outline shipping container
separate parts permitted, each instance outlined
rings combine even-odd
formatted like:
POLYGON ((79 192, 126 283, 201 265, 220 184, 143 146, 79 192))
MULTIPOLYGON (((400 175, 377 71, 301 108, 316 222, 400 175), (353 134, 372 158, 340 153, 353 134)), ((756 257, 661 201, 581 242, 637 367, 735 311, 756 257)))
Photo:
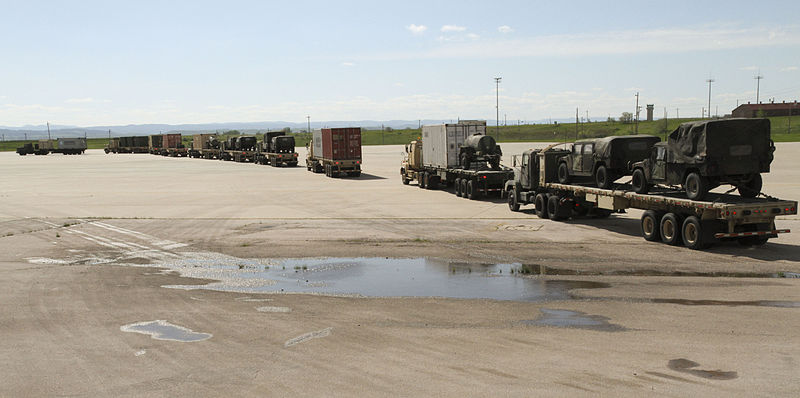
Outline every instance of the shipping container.
POLYGON ((210 149, 209 139, 216 136, 216 134, 194 134, 193 137, 192 149, 197 150, 206 149, 210 149))
POLYGON ((87 148, 86 138, 58 138, 57 143, 58 149, 54 152, 59 152, 65 154, 82 154, 87 148))
POLYGON ((324 171, 327 176, 332 177, 345 175, 358 177, 361 173, 361 127, 350 128, 325 128, 313 132, 306 164, 309 171, 320 173, 324 171))
POLYGON ((321 130, 322 136, 322 158, 332 160, 361 160, 361 128, 330 128, 321 130))
POLYGON ((459 155, 460 147, 468 137, 476 134, 485 135, 486 131, 486 121, 461 121, 456 124, 426 125, 422 129, 423 153, 423 165, 428 166, 446 168, 450 168, 459 166, 459 155))
POLYGON ((133 141, 132 143, 132 147, 144 148, 148 147, 148 137, 146 136, 134 136, 135 137, 132 137, 133 141))
POLYGON ((181 134, 165 134, 163 140, 163 148, 182 148, 181 140, 182 140, 181 134))

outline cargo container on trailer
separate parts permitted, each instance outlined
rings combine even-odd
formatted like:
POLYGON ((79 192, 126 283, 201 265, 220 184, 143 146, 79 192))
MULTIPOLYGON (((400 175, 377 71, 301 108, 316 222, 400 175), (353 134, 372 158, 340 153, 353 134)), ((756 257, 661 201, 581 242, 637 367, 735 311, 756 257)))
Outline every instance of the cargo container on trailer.
POLYGON ((361 127, 348 127, 346 128, 324 128, 313 132, 311 142, 307 145, 308 153, 306 161, 307 170, 317 173, 325 172, 328 177, 351 176, 358 177, 361 173, 362 154, 361 147, 361 127))

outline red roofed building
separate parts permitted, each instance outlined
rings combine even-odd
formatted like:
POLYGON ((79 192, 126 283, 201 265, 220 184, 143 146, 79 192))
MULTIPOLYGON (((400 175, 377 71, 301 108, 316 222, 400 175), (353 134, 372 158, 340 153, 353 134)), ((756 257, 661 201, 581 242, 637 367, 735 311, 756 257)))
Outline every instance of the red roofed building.
POLYGON ((732 111, 731 117, 753 118, 758 117, 789 116, 800 115, 800 103, 795 101, 793 102, 749 104, 749 103, 740 105, 732 111))

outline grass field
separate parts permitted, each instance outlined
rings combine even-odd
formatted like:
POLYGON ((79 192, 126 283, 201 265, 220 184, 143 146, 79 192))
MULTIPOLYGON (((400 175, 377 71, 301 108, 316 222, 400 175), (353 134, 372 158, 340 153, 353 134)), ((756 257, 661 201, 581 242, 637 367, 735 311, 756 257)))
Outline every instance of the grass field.
MULTIPOLYGON (((577 127, 575 123, 556 124, 542 124, 511 126, 488 126, 488 133, 501 142, 571 142, 577 139, 601 137, 612 135, 620 135, 633 134, 635 127, 633 123, 610 122, 580 123, 577 127)), ((362 145, 386 145, 405 144, 420 137, 420 129, 405 129, 392 131, 370 130, 363 130, 362 135, 362 145)), ((790 123, 789 117, 770 117, 772 128, 772 139, 776 142, 800 142, 800 117, 794 116, 791 120, 791 133, 789 133, 790 123)), ((638 134, 647 134, 659 136, 663 139, 681 123, 697 119, 670 119, 666 123, 662 120, 640 122, 638 128, 638 134)), ((90 138, 87 143, 89 149, 103 149, 109 140, 105 138, 90 138)), ((25 141, 5 141, 0 143, 0 151, 14 151, 18 147, 22 146, 25 141)), ((310 139, 310 133, 295 133, 297 147, 305 146, 310 139)), ((183 135, 183 142, 186 147, 191 147, 192 139, 191 135, 183 135)), ((225 139, 228 134, 221 134, 225 139)))

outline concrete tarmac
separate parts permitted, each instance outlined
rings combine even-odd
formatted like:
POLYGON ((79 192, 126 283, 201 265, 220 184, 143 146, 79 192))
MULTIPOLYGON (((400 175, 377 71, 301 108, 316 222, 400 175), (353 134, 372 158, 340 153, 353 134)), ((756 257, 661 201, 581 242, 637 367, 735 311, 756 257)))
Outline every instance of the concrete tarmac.
MULTIPOLYGON (((594 396, 688 396, 798 396, 796 377, 800 370, 800 279, 788 277, 800 274, 800 242, 797 216, 778 219, 778 227, 794 230, 760 247, 745 248, 729 242, 701 252, 644 241, 639 234, 637 210, 600 220, 574 220, 560 223, 536 218, 530 210, 512 214, 500 198, 471 202, 445 190, 431 191, 400 184, 401 146, 364 147, 364 174, 358 179, 333 179, 298 168, 291 169, 217 161, 89 151, 83 156, 26 156, 0 152, 0 228, 0 348, 0 396, 285 396, 289 395, 594 396), (191 271, 193 261, 237 261, 252 265, 289 257, 427 257, 460 264, 514 263, 537 270, 538 275, 515 275, 521 281, 547 284, 568 281, 600 283, 602 287, 573 289, 562 299, 525 302, 481 299, 348 297, 307 294, 262 294, 188 288, 215 282, 191 271), (126 325, 158 320, 212 336, 196 343, 157 339, 150 335, 123 331, 126 325)), ((764 191, 776 197, 796 200, 800 194, 800 144, 779 144, 771 174, 764 175, 764 191)), ((539 144, 501 144, 507 156, 539 144)))

